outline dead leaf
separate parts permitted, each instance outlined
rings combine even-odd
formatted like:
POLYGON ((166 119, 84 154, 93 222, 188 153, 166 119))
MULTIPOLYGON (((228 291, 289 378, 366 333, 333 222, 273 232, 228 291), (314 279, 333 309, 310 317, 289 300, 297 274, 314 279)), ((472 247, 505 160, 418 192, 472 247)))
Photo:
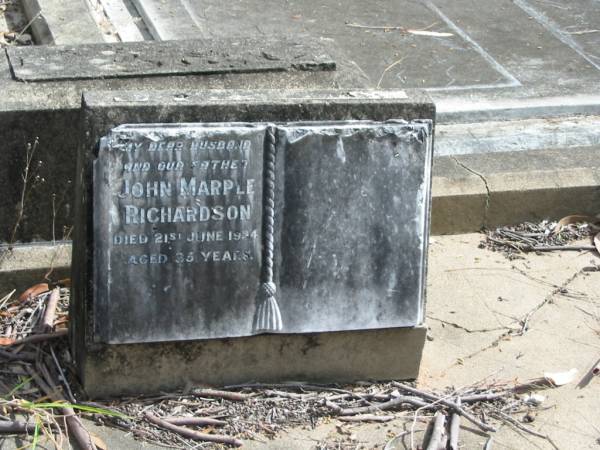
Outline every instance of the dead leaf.
POLYGON ((565 227, 572 224, 583 223, 596 224, 600 222, 600 221, 597 217, 585 215, 568 215, 559 220, 556 225, 553 231, 558 232, 562 230, 565 227))
POLYGON ((3 346, 7 346, 12 345, 15 341, 16 340, 12 338, 0 337, 0 345, 3 346))
POLYGON ((28 300, 30 298, 35 297, 41 294, 50 290, 47 283, 39 283, 29 288, 20 295, 19 300, 21 302, 28 300))
POLYGON ((544 373, 544 378, 555 386, 561 386, 570 383, 574 381, 577 375, 578 371, 576 368, 572 368, 571 370, 563 372, 549 373, 544 373))
POLYGON ((90 436, 93 443, 98 450, 108 450, 108 447, 106 443, 99 437, 95 434, 91 432, 90 431, 90 436))
POLYGON ((63 317, 62 317, 58 319, 54 322, 54 326, 56 327, 59 325, 65 324, 68 323, 69 318, 68 315, 63 317))
POLYGON ((66 279, 62 279, 58 280, 57 285, 61 287, 71 287, 71 279, 69 278, 64 278, 66 279))

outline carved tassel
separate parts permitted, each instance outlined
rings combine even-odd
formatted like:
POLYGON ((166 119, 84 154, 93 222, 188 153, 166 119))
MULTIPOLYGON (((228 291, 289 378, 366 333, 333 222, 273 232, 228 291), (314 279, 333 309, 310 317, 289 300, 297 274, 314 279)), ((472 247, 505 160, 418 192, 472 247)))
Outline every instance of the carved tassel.
POLYGON ((274 283, 261 283, 257 297, 258 307, 255 315, 253 328, 255 332, 261 332, 280 331, 282 328, 282 320, 278 304, 276 298, 275 299, 276 288, 274 283))
POLYGON ((275 167, 276 145, 275 126, 270 126, 266 128, 265 163, 265 170, 263 194, 263 200, 265 205, 263 209, 263 250, 261 281, 256 300, 257 307, 253 323, 253 332, 272 332, 282 330, 283 325, 280 311, 275 295, 277 290, 273 278, 274 233, 275 199, 275 167))

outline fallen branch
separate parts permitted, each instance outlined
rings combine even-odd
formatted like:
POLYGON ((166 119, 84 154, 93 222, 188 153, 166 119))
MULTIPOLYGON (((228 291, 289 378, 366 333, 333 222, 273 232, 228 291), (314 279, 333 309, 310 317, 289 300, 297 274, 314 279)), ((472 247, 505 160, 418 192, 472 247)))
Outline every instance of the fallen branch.
POLYGON ((222 420, 212 418, 198 417, 168 417, 162 419, 171 424, 181 426, 223 426, 227 425, 227 422, 222 420))
POLYGON ((513 418, 507 414, 499 410, 496 410, 491 413, 500 419, 512 425, 520 430, 530 434, 537 437, 544 439, 549 440, 548 436, 537 432, 523 425, 513 418))
POLYGON ((18 421, 6 421, 2 420, 4 421, 0 421, 0 434, 29 434, 34 433, 36 428, 36 424, 32 423, 26 423, 18 421))
POLYGON ((537 305, 526 314, 521 321, 522 327, 518 334, 519 336, 524 334, 528 329, 529 325, 529 321, 534 314, 544 306, 552 301, 555 295, 565 293, 568 285, 576 279, 583 271, 580 270, 570 277, 558 287, 556 288, 548 295, 537 305))
POLYGON ((341 416, 352 416, 371 413, 398 408, 399 407, 404 404, 409 404, 421 408, 427 408, 429 407, 434 408, 434 406, 422 401, 418 398, 405 396, 394 397, 393 399, 383 403, 360 407, 348 408, 342 408, 338 405, 329 401, 325 401, 324 405, 332 410, 341 416))
POLYGON ((53 329, 56 316, 56 311, 60 297, 60 288, 57 287, 52 290, 46 305, 46 307, 41 321, 40 328, 42 332, 51 332, 53 329))
POLYGON ((497 331, 502 331, 507 329, 508 327, 483 328, 477 329, 473 329, 465 327, 457 323, 444 320, 428 315, 427 319, 438 321, 444 325, 448 325, 458 329, 460 329, 468 333, 483 333, 497 331))
MULTIPOLYGON (((82 450, 98 450, 93 442, 91 436, 84 426, 79 418, 69 404, 64 405, 59 408, 64 416, 67 429, 82 450)), ((64 397, 60 394, 59 389, 53 381, 46 376, 44 381, 37 372, 32 369, 28 368, 28 371, 45 394, 55 402, 65 402, 64 397)))
MULTIPOLYGON (((449 433, 449 441, 448 450, 457 450, 459 449, 458 445, 458 441, 460 429, 460 416, 455 410, 451 417, 449 433)), ((461 398, 459 397, 456 402, 457 405, 461 406, 461 398)))
POLYGON ((331 401, 337 400, 341 400, 356 399, 364 401, 368 403, 373 401, 378 402, 385 402, 394 398, 391 394, 375 394, 353 393, 349 393, 347 394, 341 394, 333 395, 326 397, 326 400, 331 401))
POLYGON ((426 450, 438 450, 441 448, 446 448, 444 436, 446 417, 441 411, 437 411, 433 419, 432 418, 433 424, 431 435, 426 450))
POLYGON ((11 361, 35 361, 36 357, 34 353, 24 352, 18 352, 14 353, 10 352, 0 349, 0 358, 7 359, 11 361))
MULTIPOLYGON (((294 399, 305 400, 315 398, 319 395, 316 393, 310 393, 304 394, 294 393, 276 390, 266 390, 263 394, 267 396, 278 397, 294 399)), ((339 394, 342 395, 348 395, 346 394, 339 394)))
POLYGON ((503 398, 507 396, 506 391, 501 393, 479 394, 468 395, 461 398, 461 403, 464 404, 470 403, 485 402, 494 401, 503 398))
POLYGON ((567 34, 574 35, 581 35, 595 33, 600 33, 600 30, 598 29, 588 29, 586 30, 575 31, 571 32, 567 32, 567 34))
POLYGON ((301 390, 323 392, 333 392, 343 394, 357 395, 350 391, 323 385, 309 384, 298 382, 291 382, 289 383, 250 383, 234 385, 225 386, 224 389, 238 389, 242 388, 255 389, 273 389, 280 388, 284 389, 286 388, 290 389, 291 388, 301 390))
POLYGON ((546 246, 526 246, 521 249, 527 251, 543 252, 548 251, 565 251, 563 250, 572 251, 591 251, 596 250, 596 247, 591 245, 550 245, 546 246))
POLYGON ((460 406, 453 402, 433 394, 427 393, 415 388, 396 382, 392 382, 393 385, 418 397, 420 397, 433 402, 441 404, 450 408, 485 431, 492 432, 497 430, 493 427, 484 423, 466 411, 460 406))
POLYGON ((190 439, 200 441, 220 443, 239 447, 243 445, 242 441, 232 437, 223 435, 201 433, 190 429, 172 424, 155 416, 149 412, 145 412, 144 417, 151 423, 159 427, 173 432, 190 439))
POLYGON ((16 346, 20 345, 37 343, 46 341, 48 340, 61 338, 67 336, 69 330, 65 329, 63 330, 59 330, 52 333, 42 334, 34 334, 13 342, 7 346, 16 346))
POLYGON ((356 28, 377 30, 390 31, 399 31, 405 34, 410 34, 426 36, 435 37, 450 37, 454 35, 452 33, 444 32, 437 32, 433 31, 421 30, 409 29, 404 27, 398 26, 371 26, 363 25, 352 23, 345 24, 349 27, 356 28))
POLYGON ((197 389, 192 389, 191 393, 195 396, 204 397, 217 398, 229 400, 234 401, 245 401, 252 397, 252 395, 243 393, 226 391, 213 389, 207 389, 195 388, 197 389))
POLYGON ((82 450, 97 450, 97 448, 94 444, 90 435, 83 425, 80 419, 71 407, 65 406, 60 408, 65 417, 66 424, 69 431, 82 450))
POLYGON ((363 415, 347 416, 338 417, 338 420, 346 422, 388 422, 394 419, 396 417, 392 415, 383 415, 365 414, 361 414, 363 415))

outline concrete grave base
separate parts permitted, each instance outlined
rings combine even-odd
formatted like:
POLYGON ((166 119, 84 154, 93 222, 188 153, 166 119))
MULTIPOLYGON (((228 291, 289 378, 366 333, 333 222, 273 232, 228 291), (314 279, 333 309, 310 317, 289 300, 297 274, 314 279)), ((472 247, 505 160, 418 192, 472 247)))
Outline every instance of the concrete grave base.
POLYGON ((65 242, 53 244, 37 244, 8 246, 4 245, 0 246, 0 298, 14 289, 17 296, 34 284, 49 281, 55 282, 70 277, 71 245, 65 242))
POLYGON ((182 389, 186 384, 223 386, 236 384, 257 382, 272 383, 294 380, 306 382, 334 382, 339 383, 366 380, 413 379, 417 377, 427 330, 423 327, 306 334, 261 335, 245 338, 208 340, 147 344, 130 344, 106 346, 102 351, 83 358, 81 372, 84 390, 91 398, 106 398, 117 395, 154 393, 182 389))

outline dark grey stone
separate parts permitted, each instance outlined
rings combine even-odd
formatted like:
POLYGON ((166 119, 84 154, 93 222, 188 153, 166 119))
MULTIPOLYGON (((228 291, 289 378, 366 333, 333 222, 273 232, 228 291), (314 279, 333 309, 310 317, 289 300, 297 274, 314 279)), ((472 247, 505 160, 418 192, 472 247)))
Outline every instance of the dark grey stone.
POLYGON ((422 322, 425 266, 428 227, 432 138, 431 122, 413 122, 407 123, 352 123, 333 125, 323 124, 286 126, 281 136, 285 162, 282 242, 281 247, 282 259, 280 276, 282 312, 285 329, 291 332, 348 330, 414 326, 422 322))
POLYGON ((43 46, 7 47, 7 55, 14 78, 21 81, 38 81, 92 79, 123 77, 174 75, 241 73, 297 70, 306 71, 335 70, 336 64, 323 45, 317 39, 306 37, 282 38, 253 38, 148 42, 134 42, 115 44, 87 44, 72 46, 43 46))
POLYGON ((95 316, 95 335, 97 340, 110 343, 143 342, 238 336, 247 334, 251 327, 260 268, 260 238, 262 218, 263 146, 265 127, 260 125, 220 126, 184 125, 124 126, 115 129, 102 141, 95 166, 94 223, 96 305, 95 316))
POLYGON ((94 168, 94 271, 95 297, 94 340, 109 343, 149 342, 247 336, 264 331, 298 333, 414 326, 421 323, 430 181, 432 124, 428 121, 394 123, 350 122, 282 125, 276 128, 278 157, 273 170, 278 187, 275 198, 275 232, 269 238, 262 220, 268 194, 263 191, 263 166, 266 124, 124 125, 112 130, 102 141, 94 168), (277 291, 273 308, 278 324, 253 327, 253 318, 260 315, 261 299, 256 299, 259 289, 262 247, 272 240, 277 251, 273 281, 277 291))

